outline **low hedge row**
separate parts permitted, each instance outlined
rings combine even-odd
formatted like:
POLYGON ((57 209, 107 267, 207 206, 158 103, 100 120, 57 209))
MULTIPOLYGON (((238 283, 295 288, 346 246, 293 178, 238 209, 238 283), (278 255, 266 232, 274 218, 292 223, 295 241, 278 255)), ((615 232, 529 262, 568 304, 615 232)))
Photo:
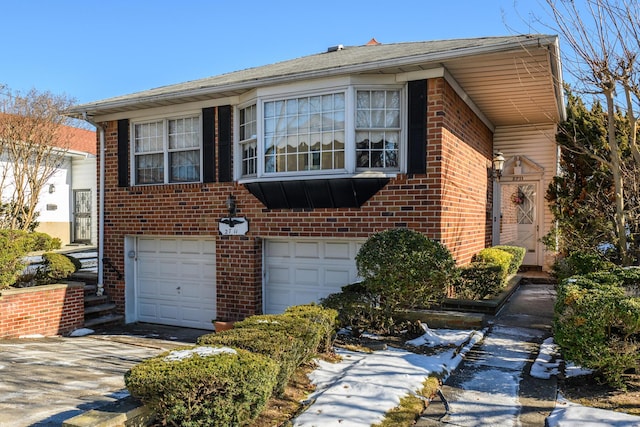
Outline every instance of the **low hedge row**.
POLYGON ((465 299, 479 300, 491 295, 497 294, 504 289, 510 277, 517 272, 523 261, 526 251, 525 249, 521 247, 502 245, 484 249, 475 256, 473 262, 460 268, 460 275, 454 282, 453 286, 455 297, 465 299))
POLYGON ((143 362, 132 369, 125 375, 125 383, 131 394, 140 399, 160 416, 163 425, 197 426, 226 425, 245 426, 258 416, 272 393, 281 394, 296 368, 320 351, 330 348, 333 337, 337 315, 336 311, 311 304, 292 307, 280 315, 263 315, 253 316, 235 324, 234 329, 205 335, 199 338, 196 347, 180 350, 184 352, 191 352, 191 356, 183 358, 172 356, 175 352, 169 352, 143 362))

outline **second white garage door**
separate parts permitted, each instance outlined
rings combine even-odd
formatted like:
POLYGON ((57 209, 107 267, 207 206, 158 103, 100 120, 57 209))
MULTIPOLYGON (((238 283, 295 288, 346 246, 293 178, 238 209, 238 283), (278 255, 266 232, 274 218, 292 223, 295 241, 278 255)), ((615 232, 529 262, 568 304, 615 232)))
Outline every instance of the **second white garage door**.
POLYGON ((206 329, 213 329, 212 321, 216 316, 216 280, 215 257, 215 240, 205 238, 137 237, 136 270, 136 295, 137 317, 139 321, 169 325, 206 329))
POLYGON ((334 240, 325 240, 319 241, 313 240, 267 240, 264 247, 265 257, 264 311, 269 314, 282 313, 288 306, 316 302, 332 293, 339 292, 342 286, 358 281, 355 259, 362 242, 334 240))

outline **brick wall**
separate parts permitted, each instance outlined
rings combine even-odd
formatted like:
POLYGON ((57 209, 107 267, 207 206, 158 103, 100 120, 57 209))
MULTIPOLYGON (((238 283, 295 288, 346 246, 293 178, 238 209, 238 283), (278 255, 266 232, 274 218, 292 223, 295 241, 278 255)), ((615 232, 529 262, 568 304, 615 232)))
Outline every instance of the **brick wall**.
POLYGON ((408 227, 441 241, 448 246, 459 263, 467 263, 473 254, 488 245, 491 239, 490 217, 491 201, 487 165, 491 158, 492 134, 442 78, 429 81, 427 125, 427 173, 419 175, 399 174, 360 208, 318 209, 268 209, 241 185, 232 183, 216 183, 117 187, 117 122, 106 122, 105 256, 113 263, 114 269, 105 267, 105 290, 117 304, 119 311, 124 312, 124 279, 118 279, 118 273, 124 273, 124 238, 128 235, 214 236, 217 240, 217 303, 218 317, 237 318, 256 313, 262 307, 262 239, 273 237, 312 237, 317 238, 364 239, 376 232, 391 228, 408 227), (230 193, 236 197, 239 215, 250 220, 250 232, 245 236, 218 236, 218 219, 227 214, 225 200, 230 193))
POLYGON ((33 287, 27 288, 3 290, 0 294, 0 338, 14 338, 27 335, 39 335, 48 336, 63 335, 82 327, 84 323, 84 283, 68 283, 33 287))

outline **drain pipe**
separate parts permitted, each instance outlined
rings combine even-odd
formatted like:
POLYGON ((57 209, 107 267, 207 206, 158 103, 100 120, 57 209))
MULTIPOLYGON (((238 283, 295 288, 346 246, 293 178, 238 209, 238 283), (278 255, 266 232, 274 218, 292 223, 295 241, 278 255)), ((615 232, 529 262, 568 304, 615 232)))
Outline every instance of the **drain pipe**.
POLYGON ((98 130, 99 136, 99 156, 100 160, 99 169, 99 195, 98 230, 98 277, 96 296, 102 296, 104 292, 104 264, 103 260, 104 254, 104 206, 105 172, 105 131, 104 127, 90 119, 86 111, 83 114, 83 120, 84 120, 94 126, 98 130))

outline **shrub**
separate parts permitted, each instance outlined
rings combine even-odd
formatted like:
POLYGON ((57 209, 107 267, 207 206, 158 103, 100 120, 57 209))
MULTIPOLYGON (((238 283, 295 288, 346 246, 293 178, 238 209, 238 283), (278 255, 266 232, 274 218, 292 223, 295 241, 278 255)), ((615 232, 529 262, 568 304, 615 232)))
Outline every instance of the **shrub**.
POLYGON ((511 253, 495 248, 485 248, 475 255, 474 260, 476 263, 493 264, 499 266, 501 270, 500 277, 501 285, 504 285, 509 274, 511 264, 513 257, 511 253))
POLYGON ((30 243, 30 251, 49 251, 61 248, 61 240, 55 236, 55 238, 45 233, 37 232, 31 232, 26 234, 26 236, 30 243))
POLYGON ((214 333, 201 336, 198 340, 199 345, 225 346, 242 349, 269 357, 274 360, 279 368, 274 389, 279 394, 283 393, 286 385, 299 365, 306 355, 305 342, 283 331, 245 328, 227 330, 220 333, 214 333))
POLYGON ((76 271, 76 267, 69 257, 62 254, 50 252, 42 254, 43 262, 43 267, 39 273, 39 280, 45 282, 51 282, 67 278, 76 271))
POLYGON ((389 325, 378 306, 378 299, 376 295, 371 292, 361 283, 355 283, 342 287, 342 292, 331 294, 321 300, 321 304, 325 307, 337 310, 338 315, 337 319, 338 327, 350 327, 354 335, 359 336, 363 330, 374 330, 383 329, 389 325))
POLYGON ((359 275, 364 279, 363 284, 369 292, 377 296, 379 300, 379 307, 389 323, 393 324, 393 315, 397 310, 417 308, 427 308, 443 299, 448 285, 457 272, 455 262, 447 248, 438 242, 430 239, 420 233, 407 229, 390 229, 373 235, 363 244, 356 257, 356 263, 359 275))
POLYGON ((510 263, 508 275, 516 274, 522 263, 526 254, 526 249, 522 247, 514 246, 503 245, 499 245, 492 248, 497 249, 510 253, 512 255, 512 259, 510 263))
POLYGON ((484 263, 474 262, 460 268, 460 275, 454 282, 453 286, 456 298, 476 300, 481 300, 487 296, 497 294, 504 287, 504 283, 502 279, 503 269, 500 265, 492 263, 484 263))
POLYGON ((24 270, 26 263, 24 259, 30 250, 29 243, 25 237, 26 233, 14 230, 0 230, 0 289, 4 289, 14 284, 17 279, 24 270))
POLYGON ((300 364, 309 360, 316 355, 316 352, 323 338, 323 328, 319 325, 306 318, 290 316, 280 314, 278 315, 260 315, 252 316, 234 324, 234 329, 238 330, 243 329, 263 330, 267 332, 279 332, 287 334, 303 342, 303 350, 297 363, 300 364))
POLYGON ((195 347, 201 354, 193 353, 190 357, 174 360, 167 357, 177 352, 166 352, 159 356, 146 360, 135 366, 125 374, 125 383, 130 393, 155 411, 163 425, 169 425, 190 427, 203 426, 245 426, 258 416, 267 403, 274 386, 278 370, 276 362, 260 354, 254 354, 241 349, 230 349, 214 354, 206 354, 205 349, 221 351, 221 348, 203 347, 195 347))
POLYGON ((318 351, 323 352, 329 352, 331 350, 336 329, 336 323, 338 315, 337 310, 326 308, 316 304, 307 304, 288 307, 284 313, 286 315, 305 318, 318 325, 322 330, 322 334, 323 336, 318 351))
POLYGON ((559 280, 563 280, 569 277, 577 275, 583 275, 598 271, 605 271, 612 270, 616 268, 615 264, 607 260, 600 254, 596 252, 582 251, 573 251, 566 257, 556 260, 553 267, 553 273, 559 280))
POLYGON ((636 335, 640 329, 640 304, 636 298, 627 298, 621 284, 624 280, 610 272, 598 272, 583 276, 575 276, 560 282, 555 308, 554 329, 555 340, 561 347, 566 359, 573 361, 583 366, 598 371, 609 384, 616 386, 623 386, 623 376, 625 371, 638 368, 640 360, 636 335))

